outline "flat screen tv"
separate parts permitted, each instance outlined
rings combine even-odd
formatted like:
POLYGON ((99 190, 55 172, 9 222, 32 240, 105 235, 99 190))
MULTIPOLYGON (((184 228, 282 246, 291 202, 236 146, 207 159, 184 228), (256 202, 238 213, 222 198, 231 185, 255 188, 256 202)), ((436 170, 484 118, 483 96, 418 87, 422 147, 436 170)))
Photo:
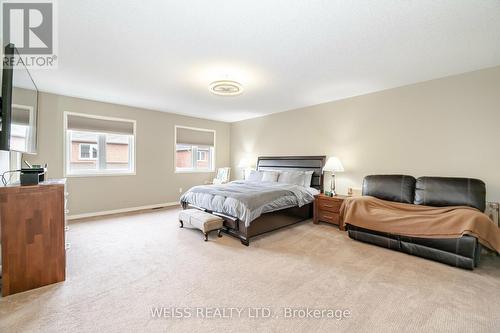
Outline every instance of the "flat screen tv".
POLYGON ((37 141, 38 89, 22 60, 14 44, 7 44, 4 50, 4 57, 2 57, 2 84, 0 118, 0 150, 13 151, 32 154, 37 153, 37 141), (10 66, 5 64, 15 64, 15 66, 10 66))

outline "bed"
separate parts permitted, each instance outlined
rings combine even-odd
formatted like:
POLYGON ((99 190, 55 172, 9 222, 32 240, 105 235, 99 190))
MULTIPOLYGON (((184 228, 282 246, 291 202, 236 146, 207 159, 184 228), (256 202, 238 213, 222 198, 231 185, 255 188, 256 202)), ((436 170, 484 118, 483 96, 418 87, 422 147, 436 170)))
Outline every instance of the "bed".
POLYGON ((243 245, 248 246, 252 238, 308 219, 312 217, 313 208, 312 199, 314 192, 318 193, 323 188, 323 177, 322 170, 326 160, 326 156, 267 156, 258 158, 256 171, 304 171, 312 173, 310 188, 304 188, 268 183, 262 185, 262 194, 260 200, 268 200, 274 202, 281 202, 279 207, 267 207, 268 211, 253 215, 260 215, 258 217, 246 215, 240 211, 232 210, 222 204, 218 204, 214 199, 211 204, 208 200, 203 200, 203 196, 210 194, 218 195, 227 199, 234 195, 228 193, 233 192, 235 196, 243 202, 246 200, 245 191, 254 192, 257 185, 250 182, 233 182, 223 188, 214 186, 206 186, 194 187, 180 198, 183 209, 192 208, 200 209, 221 217, 224 221, 224 232, 239 239, 243 245), (279 199, 276 193, 271 193, 273 188, 284 196, 279 199), (292 194, 297 198, 296 202, 291 202, 292 194))

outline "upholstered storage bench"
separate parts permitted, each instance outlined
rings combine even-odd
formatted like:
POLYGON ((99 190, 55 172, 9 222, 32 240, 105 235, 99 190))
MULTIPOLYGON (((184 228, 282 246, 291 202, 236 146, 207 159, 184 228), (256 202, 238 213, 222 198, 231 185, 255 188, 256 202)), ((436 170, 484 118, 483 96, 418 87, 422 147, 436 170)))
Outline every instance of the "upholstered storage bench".
POLYGON ((218 231, 218 237, 222 237, 221 232, 223 225, 223 219, 219 217, 203 211, 196 209, 187 209, 179 212, 179 220, 181 228, 185 227, 194 228, 199 230, 203 232, 206 242, 208 239, 208 233, 212 231, 218 231))

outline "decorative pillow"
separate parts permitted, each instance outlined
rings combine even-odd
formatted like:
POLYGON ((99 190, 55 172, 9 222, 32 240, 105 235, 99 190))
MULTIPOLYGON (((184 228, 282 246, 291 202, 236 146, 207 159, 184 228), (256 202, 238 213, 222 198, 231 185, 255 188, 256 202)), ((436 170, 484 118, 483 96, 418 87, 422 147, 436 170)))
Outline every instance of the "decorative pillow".
POLYGON ((277 182, 278 178, 279 172, 275 171, 265 171, 263 172, 262 181, 265 182, 277 182))
POLYGON ((255 170, 251 170, 246 180, 251 181, 262 181, 263 173, 259 171, 255 170))
POLYGON ((297 185, 304 186, 306 174, 302 171, 286 171, 279 174, 278 182, 283 183, 297 185))
POLYGON ((312 177, 314 173, 314 171, 306 171, 304 172, 305 176, 304 178, 304 182, 303 186, 306 187, 311 187, 312 177))

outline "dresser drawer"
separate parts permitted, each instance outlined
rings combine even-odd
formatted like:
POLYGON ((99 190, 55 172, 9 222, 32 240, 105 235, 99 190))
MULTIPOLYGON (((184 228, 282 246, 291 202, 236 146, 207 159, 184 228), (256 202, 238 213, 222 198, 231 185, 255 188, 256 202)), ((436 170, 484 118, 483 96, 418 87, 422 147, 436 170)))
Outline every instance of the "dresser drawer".
POLYGON ((321 210, 329 211, 332 212, 337 213, 341 210, 340 209, 342 203, 341 201, 329 200, 320 200, 322 199, 318 200, 318 208, 321 210))
POLYGON ((318 220, 334 224, 339 224, 340 218, 338 213, 336 213, 328 211, 319 210, 318 213, 318 220))

